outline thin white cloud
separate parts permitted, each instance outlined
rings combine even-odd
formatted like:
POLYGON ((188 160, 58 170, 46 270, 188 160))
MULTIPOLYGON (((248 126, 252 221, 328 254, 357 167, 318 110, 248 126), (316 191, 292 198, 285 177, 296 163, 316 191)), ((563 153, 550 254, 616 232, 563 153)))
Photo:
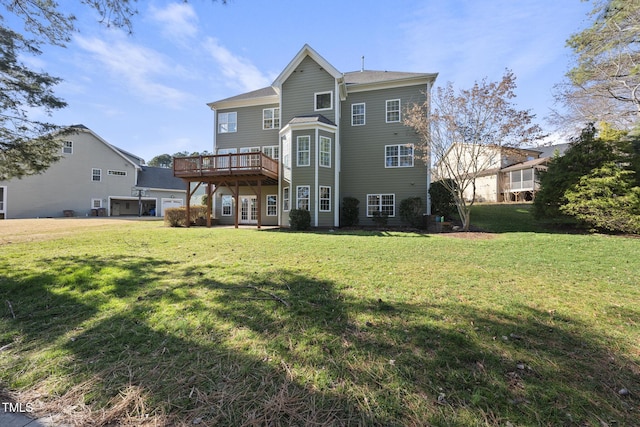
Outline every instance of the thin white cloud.
POLYGON ((150 6, 150 15, 151 19, 162 25, 162 32, 164 36, 170 39, 183 41, 195 37, 198 32, 198 18, 196 13, 191 5, 187 3, 172 3, 163 8, 158 8, 154 6, 150 6))
POLYGON ((132 93, 150 102, 159 102, 174 107, 179 107, 190 98, 188 94, 168 85, 158 82, 162 77, 184 75, 185 71, 181 67, 172 65, 168 59, 154 50, 137 45, 133 43, 118 33, 113 33, 109 40, 93 37, 75 36, 75 42, 78 47, 89 53, 95 61, 105 67, 111 75, 123 82, 132 93))
POLYGON ((208 37, 203 44, 204 49, 218 65, 222 74, 225 78, 226 83, 229 87, 245 91, 249 91, 268 86, 271 82, 268 77, 264 74, 254 65, 248 59, 235 55, 222 45, 216 38, 208 37))

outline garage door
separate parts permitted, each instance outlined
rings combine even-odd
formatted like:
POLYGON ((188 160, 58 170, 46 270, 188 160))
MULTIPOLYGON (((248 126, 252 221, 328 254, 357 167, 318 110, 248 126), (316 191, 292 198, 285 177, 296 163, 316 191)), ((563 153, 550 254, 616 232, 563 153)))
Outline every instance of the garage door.
POLYGON ((164 210, 168 208, 179 207, 184 205, 184 201, 182 199, 168 198, 165 198, 161 199, 161 209, 160 216, 164 216, 164 210))

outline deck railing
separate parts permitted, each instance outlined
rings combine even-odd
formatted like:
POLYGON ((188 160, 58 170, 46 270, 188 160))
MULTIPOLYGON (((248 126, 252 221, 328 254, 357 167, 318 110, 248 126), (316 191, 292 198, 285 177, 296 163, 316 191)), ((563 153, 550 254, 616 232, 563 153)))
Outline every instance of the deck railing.
POLYGON ((206 155, 186 157, 175 157, 173 163, 174 176, 185 178, 232 175, 247 175, 256 174, 265 175, 272 178, 277 178, 278 174, 278 162, 261 152, 252 152, 248 153, 233 153, 218 155, 206 155))

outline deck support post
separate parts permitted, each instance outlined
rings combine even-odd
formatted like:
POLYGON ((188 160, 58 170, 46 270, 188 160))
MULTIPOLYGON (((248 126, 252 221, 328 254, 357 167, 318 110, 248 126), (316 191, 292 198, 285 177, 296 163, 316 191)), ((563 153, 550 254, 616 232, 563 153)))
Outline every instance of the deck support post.
POLYGON ((212 205, 212 203, 211 182, 207 182, 206 190, 207 196, 207 219, 206 225, 209 229, 211 227, 212 205))
POLYGON ((187 187, 186 196, 187 194, 186 201, 185 221, 185 225, 188 229, 190 226, 190 209, 191 189, 191 183, 189 180, 187 183, 187 187))
POLYGON ((260 229, 261 227, 261 219, 262 217, 261 212, 262 198, 261 194, 262 190, 262 182, 259 178, 258 181, 258 185, 257 206, 257 228, 260 229))
POLYGON ((235 228, 239 228, 239 206, 241 202, 239 194, 239 180, 236 179, 235 184, 235 193, 236 197, 235 210, 235 228))

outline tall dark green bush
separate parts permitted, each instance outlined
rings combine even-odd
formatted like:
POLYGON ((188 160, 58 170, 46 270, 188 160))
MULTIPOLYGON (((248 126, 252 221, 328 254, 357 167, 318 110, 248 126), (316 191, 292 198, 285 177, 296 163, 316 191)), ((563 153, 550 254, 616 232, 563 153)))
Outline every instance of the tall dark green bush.
POLYGON ((640 154, 637 137, 626 132, 613 129, 605 124, 599 131, 592 125, 585 128, 562 157, 556 157, 550 162, 546 172, 541 173, 540 180, 541 189, 536 193, 533 212, 536 218, 550 222, 567 222, 590 228, 618 232, 639 233, 640 191, 640 154))
POLYGON ((309 230, 311 226, 311 220, 310 211, 303 209, 292 209, 289 213, 289 217, 290 229, 300 231, 305 230, 309 230))
POLYGON ((406 224, 412 227, 418 228, 423 225, 423 214, 425 213, 424 204, 422 198, 418 197, 412 197, 402 200, 399 206, 399 215, 402 221, 406 224))
POLYGON ((449 190, 445 186, 442 181, 439 181, 431 183, 429 191, 431 202, 431 211, 433 215, 442 216, 449 218, 453 216, 457 211, 457 210, 453 196, 449 190))
POLYGON ((341 225, 346 227, 358 225, 359 221, 359 201, 357 198, 348 196, 343 198, 342 209, 341 221, 341 225))

